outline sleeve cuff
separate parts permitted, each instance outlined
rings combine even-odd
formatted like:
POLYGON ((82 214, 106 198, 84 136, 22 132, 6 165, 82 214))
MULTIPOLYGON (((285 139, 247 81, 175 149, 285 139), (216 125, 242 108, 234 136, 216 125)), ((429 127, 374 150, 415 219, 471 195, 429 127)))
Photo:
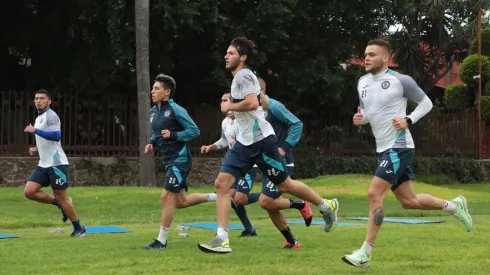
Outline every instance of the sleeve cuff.
POLYGON ((285 142, 284 142, 280 145, 280 149, 281 148, 286 152, 288 152, 291 148, 292 147, 289 143, 285 142))

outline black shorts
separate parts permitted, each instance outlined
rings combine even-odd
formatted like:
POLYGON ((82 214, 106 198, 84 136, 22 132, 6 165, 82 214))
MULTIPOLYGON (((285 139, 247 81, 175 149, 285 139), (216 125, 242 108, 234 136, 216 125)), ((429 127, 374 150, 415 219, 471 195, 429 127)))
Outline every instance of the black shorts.
POLYGON ((392 148, 378 154, 378 166, 375 173, 375 176, 379 177, 391 183, 392 185, 392 190, 394 190, 401 184, 407 181, 416 178, 412 168, 412 161, 414 153, 414 148, 392 148))
POLYGON ((173 193, 180 193, 182 189, 188 190, 188 186, 186 180, 191 170, 191 166, 184 163, 179 163, 178 165, 174 165, 166 167, 166 173, 163 187, 164 189, 173 193))
POLYGON ((247 146, 245 146, 238 141, 228 150, 223 160, 220 172, 231 174, 235 177, 236 182, 238 182, 240 178, 245 177, 246 173, 250 171, 253 167, 255 163, 263 174, 269 178, 273 185, 277 185, 282 183, 289 177, 286 167, 285 159, 279 154, 277 142, 275 136, 271 135, 262 140, 247 146))
POLYGON ((44 187, 50 186, 54 190, 63 190, 68 188, 68 180, 67 182, 68 174, 68 165, 61 165, 45 168, 37 166, 30 176, 28 180, 39 184, 44 187))

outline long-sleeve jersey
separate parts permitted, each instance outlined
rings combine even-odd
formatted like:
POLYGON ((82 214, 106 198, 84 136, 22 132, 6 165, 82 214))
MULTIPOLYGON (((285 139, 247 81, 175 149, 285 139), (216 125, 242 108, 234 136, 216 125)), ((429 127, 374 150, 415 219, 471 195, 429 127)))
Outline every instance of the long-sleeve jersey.
POLYGON ((165 167, 168 167, 175 164, 184 163, 191 164, 192 159, 190 151, 186 143, 200 135, 200 130, 188 114, 186 110, 170 99, 169 101, 164 101, 152 107, 150 111, 150 119, 152 126, 152 135, 149 142, 155 146, 159 147, 160 151, 163 155, 165 167), (165 139, 162 135, 162 130, 169 130, 171 134, 169 138, 165 139))
POLYGON ((62 148, 60 140, 61 140, 61 123, 57 114, 52 109, 47 109, 46 111, 40 112, 35 122, 35 137, 37 149, 40 157, 39 166, 45 168, 61 165, 69 165, 68 160, 62 148))
POLYGON ((404 75, 388 69, 387 71, 380 73, 376 75, 368 74, 360 78, 358 84, 358 92, 360 100, 361 113, 363 114, 363 123, 370 123, 376 142, 377 152, 382 152, 391 148, 415 148, 412 136, 408 128, 399 132, 392 126, 392 119, 396 117, 406 118, 407 98, 418 104, 416 109, 408 116, 414 124, 432 109, 432 103, 423 91, 410 76, 404 75))
POLYGON ((293 114, 280 102, 274 99, 268 97, 269 101, 269 107, 266 113, 266 120, 271 124, 273 128, 278 142, 278 146, 287 152, 290 151, 290 148, 295 147, 299 141, 301 137, 303 129, 303 123, 293 114))

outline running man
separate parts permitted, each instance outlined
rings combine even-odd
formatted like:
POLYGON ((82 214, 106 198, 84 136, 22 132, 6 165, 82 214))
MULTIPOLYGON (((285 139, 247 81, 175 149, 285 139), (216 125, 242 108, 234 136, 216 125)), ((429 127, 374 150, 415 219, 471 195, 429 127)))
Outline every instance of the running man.
MULTIPOLYGON (((256 76, 247 66, 255 51, 253 42, 243 37, 238 37, 232 41, 225 56, 226 68, 230 70, 234 77, 231 87, 232 102, 223 102, 221 106, 222 112, 235 111, 235 122, 238 126, 238 133, 235 144, 228 150, 222 163, 221 170, 215 182, 218 197, 217 202, 218 229, 215 237, 209 243, 197 245, 202 252, 228 253, 232 251, 229 242, 228 229, 231 196, 229 190, 232 185, 242 177, 256 164, 262 172, 268 176, 271 181, 262 191, 259 201, 269 194, 286 193, 291 194, 319 206, 325 222, 324 230, 328 232, 334 230, 337 224, 338 201, 336 199, 330 200, 325 200, 303 183, 293 180, 288 176, 283 158, 279 155, 276 137, 271 125, 265 119, 264 112, 261 106, 260 85, 256 76)), ((276 226, 280 224, 288 224, 279 209, 289 208, 290 204, 289 200, 284 200, 275 199, 274 204, 275 210, 267 209, 270 217, 276 226)))
MULTIPOLYGON (((257 166, 255 165, 244 177, 239 179, 238 183, 233 185, 231 189, 231 206, 240 220, 245 229, 241 234, 240 237, 250 237, 257 236, 256 232, 251 223, 244 206, 245 205, 254 203, 258 201, 260 193, 250 193, 257 174, 257 166)), ((223 120, 221 126, 222 134, 220 139, 211 145, 205 145, 201 147, 201 153, 206 153, 232 147, 236 139, 238 132, 237 124, 234 121, 234 111, 229 111, 227 115, 223 120)), ((221 102, 225 102, 231 100, 231 93, 225 93, 222 97, 221 102)))
MULTIPOLYGON (((258 77, 261 89, 261 93, 268 99, 269 104, 269 108, 264 108, 265 110, 266 120, 270 123, 274 130, 279 146, 279 152, 281 156, 285 158, 287 172, 290 177, 294 179, 294 160, 292 150, 292 148, 296 146, 301 137, 303 129, 303 123, 280 102, 267 96, 266 93, 266 82, 262 77, 258 77)), ((263 180, 267 180, 267 178, 264 174, 263 180)))
POLYGON ((32 147, 28 149, 31 156, 37 152, 40 157, 39 163, 29 178, 24 190, 24 194, 26 198, 42 203, 51 204, 56 206, 61 209, 63 222, 69 219, 72 223, 74 229, 70 236, 73 237, 83 237, 86 233, 86 229, 80 222, 77 216, 76 211, 70 199, 67 195, 68 181, 68 169, 69 163, 66 155, 61 145, 61 123, 57 114, 50 108, 51 100, 50 93, 43 89, 36 92, 34 101, 38 114, 33 127, 30 123, 23 132, 34 134, 37 147, 32 147), (52 186, 54 197, 40 190, 44 187, 52 186))
POLYGON ((360 78, 358 85, 358 92, 360 100, 360 106, 353 118, 354 125, 359 126, 370 123, 376 143, 379 164, 368 190, 368 199, 370 204, 369 219, 366 238, 361 248, 348 255, 343 256, 342 261, 357 267, 364 268, 370 266, 371 254, 375 240, 384 219, 383 201, 390 188, 397 199, 405 209, 440 210, 456 215, 466 231, 472 231, 472 220, 469 213, 466 199, 461 195, 450 201, 434 197, 428 194, 418 194, 414 192, 413 184, 414 174, 411 164, 415 146, 408 126, 418 121, 432 110, 432 103, 422 90, 411 77, 395 72, 387 68, 392 50, 388 41, 377 39, 369 42, 365 52, 365 67, 368 74, 360 78), (406 110, 408 98, 418 104, 412 113, 407 116, 406 110))
POLYGON ((156 240, 152 243, 142 248, 145 249, 162 249, 167 248, 167 240, 168 232, 172 222, 174 214, 174 206, 179 209, 188 207, 210 201, 216 201, 216 193, 203 194, 197 193, 186 195, 188 188, 186 179, 190 172, 192 167, 192 160, 191 153, 187 145, 187 142, 199 136, 200 132, 197 126, 188 114, 186 110, 174 102, 172 98, 175 93, 176 87, 176 81, 171 77, 160 73, 156 78, 151 93, 152 100, 155 104, 150 111, 150 119, 152 126, 152 135, 148 143, 145 148, 145 153, 148 154, 153 152, 154 147, 159 147, 162 154, 166 172, 161 198, 162 204, 162 220, 159 234, 156 240))

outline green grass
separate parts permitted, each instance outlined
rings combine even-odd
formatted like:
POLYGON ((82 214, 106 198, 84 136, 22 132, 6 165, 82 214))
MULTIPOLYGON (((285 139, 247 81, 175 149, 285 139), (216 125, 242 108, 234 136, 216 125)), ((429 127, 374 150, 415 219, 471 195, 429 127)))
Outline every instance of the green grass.
MULTIPOLYGON (((225 255, 204 254, 197 249, 198 241, 208 241, 216 232, 209 230, 191 229, 189 238, 181 238, 175 228, 179 223, 203 221, 216 222, 215 203, 208 203, 186 209, 178 210, 169 235, 169 249, 160 251, 142 251, 141 247, 151 242, 158 235, 160 216, 160 188, 114 187, 72 188, 68 191, 73 198, 82 222, 86 225, 116 225, 133 230, 132 234, 116 234, 88 235, 80 239, 69 238, 71 226, 61 223, 59 209, 50 205, 43 205, 25 200, 22 188, 4 188, 0 190, 0 233, 15 234, 21 238, 0 240, 0 274, 233 274, 359 274, 490 274, 490 260, 488 256, 490 231, 490 184, 458 185, 431 185, 418 182, 414 186, 418 193, 429 193, 449 200, 463 193, 468 200, 474 223, 474 232, 465 233, 455 218, 438 211, 404 211, 390 192, 385 202, 385 217, 412 217, 445 220, 440 224, 411 225, 384 223, 373 252, 372 265, 368 270, 356 269, 343 263, 340 258, 345 254, 360 247, 364 239, 366 226, 350 227, 339 227, 333 232, 325 233, 321 226, 292 225, 291 229, 302 245, 302 249, 295 251, 282 251, 283 237, 273 226, 266 214, 256 203, 246 207, 253 223, 258 229, 259 237, 242 239, 236 237, 241 233, 234 230, 230 232, 233 253, 225 255), (61 227, 65 229, 65 234, 49 234, 50 227, 61 227)), ((326 198, 337 197, 341 205, 340 211, 341 221, 346 221, 341 217, 356 216, 366 216, 368 205, 366 195, 371 176, 347 175, 311 179, 304 181, 326 198)), ((302 219, 296 210, 285 210, 288 219, 302 219)), ((190 188, 192 192, 212 192, 212 187, 200 188, 190 188)), ((232 212, 232 223, 239 224, 232 212)))

